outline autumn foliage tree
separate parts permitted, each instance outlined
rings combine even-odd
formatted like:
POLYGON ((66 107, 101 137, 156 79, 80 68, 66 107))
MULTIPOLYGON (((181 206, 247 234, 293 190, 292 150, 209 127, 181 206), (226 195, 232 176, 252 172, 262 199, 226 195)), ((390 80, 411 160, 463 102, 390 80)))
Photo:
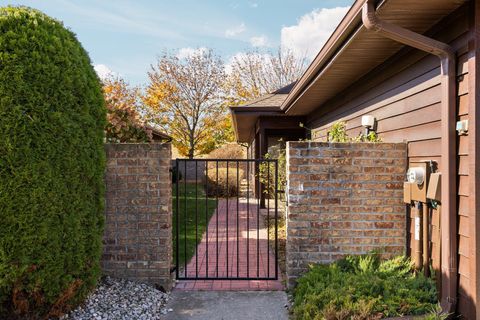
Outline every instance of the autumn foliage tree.
POLYGON ((132 88, 121 77, 110 77, 103 80, 103 89, 107 113, 106 138, 108 142, 115 142, 119 143, 130 142, 152 142, 152 130, 148 127, 138 111, 141 107, 140 93, 138 88, 132 88))
POLYGON ((256 98, 279 89, 295 81, 300 77, 306 68, 307 62, 305 58, 295 56, 292 51, 282 48, 278 48, 276 52, 267 52, 251 51, 235 56, 231 64, 231 71, 228 79, 229 97, 231 105, 237 105, 256 98))
POLYGON ((148 74, 150 82, 145 91, 144 102, 152 112, 150 117, 151 121, 158 125, 173 138, 173 143, 182 154, 191 158, 197 155, 207 153, 227 141, 231 141, 233 137, 230 120, 224 98, 226 77, 223 61, 211 50, 197 50, 186 58, 181 59, 173 54, 165 53, 161 56, 148 74))
POLYGON ((152 67, 149 73, 149 83, 143 92, 136 88, 130 88, 124 80, 116 78, 104 80, 104 89, 108 113, 107 140, 118 142, 142 142, 151 140, 151 132, 145 124, 148 123, 161 129, 173 138, 172 142, 182 155, 192 158, 197 155, 206 154, 226 143, 234 140, 231 116, 228 111, 228 106, 237 105, 278 89, 298 79, 306 67, 306 60, 295 56, 291 51, 279 49, 275 52, 261 53, 257 51, 252 51, 236 56, 230 65, 228 72, 221 58, 210 49, 198 49, 183 59, 172 53, 165 52, 152 67))

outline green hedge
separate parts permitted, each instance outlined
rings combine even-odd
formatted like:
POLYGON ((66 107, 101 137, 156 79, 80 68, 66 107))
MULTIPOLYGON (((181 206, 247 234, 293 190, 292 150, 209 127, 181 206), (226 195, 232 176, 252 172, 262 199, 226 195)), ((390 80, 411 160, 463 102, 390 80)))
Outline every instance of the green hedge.
POLYGON ((437 302, 437 293, 435 283, 432 279, 413 272, 413 266, 410 260, 404 257, 398 257, 381 262, 377 254, 363 256, 351 256, 329 265, 314 265, 303 277, 299 278, 297 286, 294 291, 294 302, 293 311, 294 319, 358 319, 380 319, 386 317, 427 314, 435 311, 437 302))
POLYGON ((72 32, 68 30, 59 22, 36 10, 24 7, 0 7, 0 295, 0 315, 15 312, 16 316, 35 318, 47 315, 54 316, 79 302, 95 284, 100 274, 99 260, 101 253, 101 240, 103 227, 104 187, 103 179, 105 160, 103 144, 106 113, 99 80, 86 53, 72 32))

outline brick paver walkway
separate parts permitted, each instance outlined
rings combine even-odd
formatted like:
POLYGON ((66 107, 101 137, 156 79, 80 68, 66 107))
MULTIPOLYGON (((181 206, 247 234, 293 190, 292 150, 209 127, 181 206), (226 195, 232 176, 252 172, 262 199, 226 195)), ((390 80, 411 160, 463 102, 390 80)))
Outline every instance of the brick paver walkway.
MULTIPOLYGON (((240 198, 237 204, 237 198, 229 198, 227 211, 227 199, 220 199, 218 207, 208 224, 208 232, 205 232, 197 248, 197 252, 183 271, 189 277, 208 277, 240 278, 244 277, 257 278, 273 278, 275 274, 275 256, 274 251, 268 244, 268 233, 262 217, 262 213, 258 216, 256 200, 251 198, 248 206, 246 199, 240 198)), ((278 280, 182 280, 178 282, 175 288, 181 290, 283 290, 280 271, 278 271, 278 280)), ((270 218, 274 218, 274 210, 270 209, 270 218)))

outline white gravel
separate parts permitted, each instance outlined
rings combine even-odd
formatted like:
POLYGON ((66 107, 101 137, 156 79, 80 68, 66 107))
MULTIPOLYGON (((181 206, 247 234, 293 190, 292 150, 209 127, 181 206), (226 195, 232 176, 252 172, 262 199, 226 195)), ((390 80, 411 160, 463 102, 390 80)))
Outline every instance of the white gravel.
POLYGON ((97 288, 88 298, 84 304, 61 318, 62 319, 87 320, 132 319, 151 320, 160 319, 161 316, 171 311, 165 307, 170 295, 161 291, 149 285, 137 283, 127 280, 104 277, 97 288))

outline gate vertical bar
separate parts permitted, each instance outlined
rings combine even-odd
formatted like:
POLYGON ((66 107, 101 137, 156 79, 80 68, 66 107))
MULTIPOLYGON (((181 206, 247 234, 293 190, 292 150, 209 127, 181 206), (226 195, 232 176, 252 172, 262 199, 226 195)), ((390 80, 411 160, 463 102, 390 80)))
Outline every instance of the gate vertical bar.
POLYGON ((226 172, 226 222, 226 277, 228 278, 229 257, 229 244, 228 229, 229 225, 228 221, 229 209, 229 162, 227 159, 226 164, 227 165, 226 172))
POLYGON ((220 161, 216 160, 216 271, 217 279, 219 275, 218 264, 218 259, 219 255, 218 244, 218 240, 219 230, 218 232, 219 225, 219 221, 218 210, 219 204, 218 200, 219 196, 218 191, 219 184, 218 183, 218 178, 219 162, 220 161))
POLYGON ((247 246, 247 253, 246 251, 247 257, 247 279, 249 276, 249 197, 250 177, 250 162, 247 162, 247 228, 246 232, 247 236, 247 242, 246 240, 247 246))
POLYGON ((258 191, 257 198, 257 242, 256 246, 257 252, 257 256, 256 260, 257 264, 257 278, 259 278, 259 273, 260 257, 259 246, 260 242, 259 240, 260 218, 259 220, 260 214, 260 208, 262 193, 262 189, 260 177, 260 171, 262 163, 261 159, 256 166, 257 182, 257 193, 258 191))
POLYGON ((184 176, 185 174, 184 181, 184 264, 185 276, 187 276, 187 161, 184 161, 184 176))
POLYGON ((179 181, 180 177, 179 170, 179 161, 180 160, 176 159, 176 204, 175 202, 176 209, 176 234, 175 238, 176 250, 176 270, 176 279, 180 278, 179 277, 179 225, 179 181))
POLYGON ((275 280, 279 279, 278 278, 278 160, 275 160, 274 164, 275 168, 275 202, 274 200, 275 206, 275 280))
POLYGON ((206 232, 206 258, 205 256, 206 262, 206 275, 205 275, 208 279, 208 256, 209 258, 208 250, 209 245, 208 243, 209 239, 208 224, 209 226, 208 211, 208 160, 205 160, 205 212, 206 232))
POLYGON ((269 279, 270 275, 270 271, 269 267, 270 263, 270 237, 269 233, 270 223, 270 200, 271 194, 270 187, 271 189, 270 180, 270 163, 272 162, 268 162, 267 167, 267 193, 266 197, 267 205, 267 276, 269 279))
POLYGON ((195 260, 196 258, 195 265, 195 272, 197 279, 198 277, 198 160, 195 160, 194 165, 195 163, 195 260))
POLYGON ((240 163, 237 159, 236 163, 237 165, 236 169, 237 179, 237 194, 236 209, 237 213, 236 218, 237 236, 236 261, 237 275, 237 279, 239 276, 239 260, 240 256, 239 249, 239 198, 240 194, 239 177, 239 167, 240 163))

